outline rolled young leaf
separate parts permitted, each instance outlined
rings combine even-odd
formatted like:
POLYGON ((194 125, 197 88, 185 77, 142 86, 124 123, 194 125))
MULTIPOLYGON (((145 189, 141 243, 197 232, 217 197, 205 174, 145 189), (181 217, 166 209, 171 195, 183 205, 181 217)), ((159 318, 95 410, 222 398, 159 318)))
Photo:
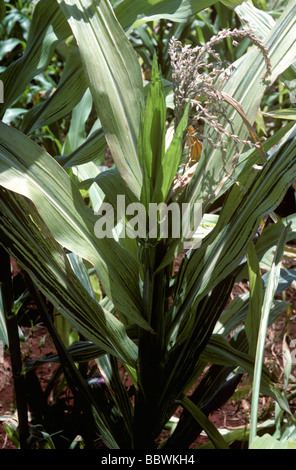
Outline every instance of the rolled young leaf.
POLYGON ((249 310, 245 322, 245 328, 248 339, 249 345, 249 353, 252 358, 255 357, 258 333, 261 315, 261 310, 263 298, 263 283, 261 277, 261 273, 259 263, 253 242, 251 242, 248 249, 247 258, 248 269, 249 277, 250 295, 249 310))

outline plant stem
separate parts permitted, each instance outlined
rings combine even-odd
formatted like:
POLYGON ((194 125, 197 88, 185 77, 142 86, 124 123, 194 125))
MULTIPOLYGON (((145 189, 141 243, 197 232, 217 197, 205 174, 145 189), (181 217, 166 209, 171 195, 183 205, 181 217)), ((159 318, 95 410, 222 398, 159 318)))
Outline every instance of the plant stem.
POLYGON ((11 364, 14 386, 16 403, 18 418, 18 426, 20 447, 23 449, 28 447, 27 443, 29 435, 28 414, 27 406, 25 377, 22 373, 22 363, 17 316, 12 312, 13 302, 13 294, 10 261, 10 257, 7 251, 0 245, 0 258, 2 262, 0 266, 0 285, 2 293, 3 305, 8 337, 11 364))
POLYGON ((165 274, 163 270, 154 275, 155 262, 162 259, 162 245, 155 248, 146 249, 144 264, 145 268, 143 295, 143 315, 153 329, 155 334, 143 329, 139 329, 139 354, 138 373, 140 386, 136 396, 134 426, 134 448, 149 449, 154 448, 154 439, 157 433, 156 428, 159 399, 161 389, 163 365, 163 317, 165 297, 165 274))

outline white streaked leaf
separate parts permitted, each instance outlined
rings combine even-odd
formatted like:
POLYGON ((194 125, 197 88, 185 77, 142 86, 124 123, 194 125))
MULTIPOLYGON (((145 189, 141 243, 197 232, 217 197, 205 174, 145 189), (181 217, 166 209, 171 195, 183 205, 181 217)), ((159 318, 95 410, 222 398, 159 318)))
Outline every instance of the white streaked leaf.
POLYGON ((139 199, 142 185, 142 174, 137 153, 137 144, 140 122, 141 105, 143 107, 143 86, 140 65, 133 49, 115 16, 111 6, 108 0, 95 1, 85 0, 58 0, 62 10, 68 20, 78 44, 81 56, 88 78, 93 99, 113 158, 119 171, 129 187, 139 199))
POLYGON ((96 268, 105 291, 119 311, 135 322, 139 322, 144 328, 150 329, 140 314, 140 297, 138 281, 138 265, 120 245, 116 243, 114 239, 106 238, 98 239, 95 235, 95 226, 97 219, 92 210, 87 207, 76 185, 58 163, 38 145, 12 127, 0 123, 0 184, 4 187, 27 197, 33 201, 52 234, 60 244, 93 264, 96 268))

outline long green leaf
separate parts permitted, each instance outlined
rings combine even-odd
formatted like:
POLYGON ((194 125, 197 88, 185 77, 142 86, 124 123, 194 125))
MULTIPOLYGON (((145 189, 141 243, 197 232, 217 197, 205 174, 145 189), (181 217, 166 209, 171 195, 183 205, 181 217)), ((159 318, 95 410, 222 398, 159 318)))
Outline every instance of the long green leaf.
MULTIPOLYGON (((296 236, 296 218, 295 213, 289 216, 280 220, 276 224, 272 224, 265 227, 262 234, 259 238, 256 244, 256 253, 260 263, 261 263, 266 253, 276 249, 277 244, 282 232, 287 224, 291 223, 291 228, 288 234, 288 241, 294 240, 296 236)), ((238 270, 236 280, 239 281, 248 275, 247 270, 246 264, 243 262, 238 270)))
POLYGON ((57 44, 68 37, 72 33, 55 0, 39 0, 34 11, 25 53, 21 58, 6 68, 6 70, 0 75, 0 79, 3 82, 5 91, 5 102, 0 105, 0 117, 22 93, 33 78, 47 67, 57 44))
MULTIPOLYGON (((4 347, 4 345, 8 346, 8 339, 6 323, 4 311, 2 296, 2 290, 0 287, 0 348, 4 347)), ((1 349, 0 352, 1 353, 2 353, 1 349)))
MULTIPOLYGON (((212 336, 201 356, 204 361, 225 366, 233 366, 233 368, 240 366, 247 371, 250 377, 255 377, 256 360, 250 358, 247 353, 239 350, 233 347, 222 337, 218 335, 212 335, 212 336)), ((291 414, 287 401, 275 387, 272 383, 268 369, 263 366, 258 386, 259 390, 266 395, 271 397, 277 401, 283 410, 291 414)))
POLYGON ((261 277, 260 265, 258 260, 253 242, 251 242, 248 249, 247 258, 248 269, 249 277, 250 299, 249 306, 249 310, 245 322, 245 330, 248 338, 249 344, 249 353, 251 357, 255 357, 259 326, 261 314, 261 309, 263 298, 263 283, 261 277))
POLYGON ((140 65, 133 49, 116 18, 108 0, 95 0, 91 3, 85 0, 73 1, 58 0, 61 8, 68 20, 78 44, 83 64, 88 77, 91 93, 113 158, 119 171, 129 187, 139 199, 142 185, 142 174, 137 153, 137 142, 140 124, 141 106, 143 107, 143 88, 140 65))
POLYGON ((255 364, 251 408, 251 417, 249 441, 250 445, 256 436, 257 432, 257 424, 259 400, 260 386, 264 356, 264 352, 268 322, 271 306, 277 287, 280 274, 280 271, 283 254, 287 240, 287 234, 290 229, 290 225, 288 225, 283 232, 279 240, 276 252, 275 252, 273 264, 270 271, 266 291, 264 297, 260 322, 255 360, 255 364))
POLYGON ((28 134, 37 128, 45 126, 50 124, 65 116, 68 113, 79 103, 87 87, 87 82, 81 62, 79 52, 78 50, 73 50, 69 55, 65 64, 65 67, 56 90, 45 102, 34 107, 27 113, 26 113, 21 125, 20 130, 25 133, 28 134))
MULTIPOLYGON (((275 25, 275 21, 271 15, 267 12, 257 8, 250 2, 243 1, 242 4, 235 7, 235 11, 238 15, 243 25, 247 28, 251 28, 256 35, 263 41, 268 35, 270 31, 275 25)), ((286 70, 281 74, 281 80, 285 82, 289 86, 290 81, 295 80, 296 76, 296 67, 295 62, 286 70)))
POLYGON ((67 174, 50 155, 45 152, 41 147, 13 128, 0 123, 0 184, 8 189, 15 191, 29 198, 33 201, 49 229, 60 244, 91 262, 96 268, 104 289, 118 310, 147 329, 147 325, 139 313, 140 305, 140 297, 137 274, 138 270, 137 263, 129 255, 114 239, 106 238, 98 239, 95 235, 95 225, 98 219, 94 214, 85 204, 77 187, 67 174))
POLYGON ((157 202, 161 201, 162 202, 166 200, 169 194, 169 191, 171 187, 182 157, 182 145, 184 133, 186 129, 188 122, 189 105, 188 105, 181 120, 180 121, 172 140, 169 146, 164 155, 160 165, 161 171, 158 171, 156 179, 153 201, 157 202))
MULTIPOLYGON (((138 146, 139 156, 143 170, 143 188, 141 192, 141 199, 147 211, 149 204, 153 199, 153 195, 160 190, 161 184, 157 184, 156 180, 160 172, 162 176, 161 163, 165 150, 165 135, 166 109, 164 93, 161 77, 157 61, 156 54, 153 60, 151 83, 146 103, 145 114, 141 128, 141 132, 138 146)), ((157 197, 155 202, 158 202, 157 197)))
POLYGON ((292 449, 296 450, 296 439, 292 438, 285 440, 280 441, 276 439, 272 436, 267 433, 261 436, 256 436, 249 447, 249 449, 263 449, 267 450, 276 449, 281 450, 292 449))
POLYGON ((221 212, 217 225, 203 242, 200 248, 189 253, 179 272, 179 280, 175 304, 175 308, 180 316, 191 310, 198 300, 211 290, 216 283, 236 268, 243 259, 248 246, 256 232, 262 218, 278 205, 295 176, 296 160, 296 147, 295 130, 292 129, 283 140, 276 152, 260 172, 254 173, 252 166, 241 181, 240 186, 234 185, 221 212))
POLYGON ((107 148, 107 144, 103 130, 100 128, 91 133, 84 142, 78 148, 67 154, 57 156, 56 159, 64 168, 68 168, 75 165, 79 165, 93 161, 100 162, 103 160, 104 154, 107 148))
POLYGON ((216 3, 219 0, 174 0, 170 1, 162 0, 137 0, 137 2, 132 2, 128 0, 123 0, 115 9, 116 15, 123 28, 126 30, 133 28, 144 22, 165 19, 176 22, 185 22, 192 16, 202 10, 216 3))
POLYGON ((67 258, 62 249, 54 239, 33 205, 30 201, 14 193, 2 189, 0 201, 1 219, 1 241, 15 259, 21 263, 31 274, 36 284, 47 297, 68 320, 75 327, 88 339, 101 347, 105 351, 120 357, 133 365, 137 356, 137 349, 134 343, 127 337, 124 326, 117 320, 115 316, 103 308, 89 293, 74 273, 67 258))
MULTIPOLYGON (((236 296, 229 304, 222 313, 215 327, 214 332, 215 333, 223 335, 225 338, 240 325, 245 322, 249 309, 250 293, 248 292, 241 295, 236 296)), ((290 271, 282 269, 277 291, 276 293, 279 294, 289 287, 296 279, 296 274, 294 270, 290 271)), ((280 300, 274 300, 272 307, 272 311, 271 318, 273 319, 277 317, 287 309, 290 304, 287 302, 280 300)), ((265 292, 268 272, 262 276, 263 285, 263 289, 265 292)))
POLYGON ((180 405, 187 409, 205 431, 217 449, 229 449, 228 445, 220 433, 217 429, 201 410, 193 403, 191 401, 188 397, 183 397, 183 399, 179 401, 180 405))

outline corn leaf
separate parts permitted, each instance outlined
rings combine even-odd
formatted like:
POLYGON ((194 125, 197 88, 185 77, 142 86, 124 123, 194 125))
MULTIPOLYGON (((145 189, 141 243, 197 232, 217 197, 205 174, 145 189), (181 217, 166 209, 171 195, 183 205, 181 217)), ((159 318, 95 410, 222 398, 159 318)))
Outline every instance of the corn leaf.
POLYGON ((253 242, 251 242, 248 249, 247 255, 247 259, 249 278, 250 297, 249 308, 247 316, 245 322, 245 330, 248 338, 249 344, 249 353, 252 358, 255 357, 258 334, 259 327, 261 315, 261 310, 263 298, 263 283, 261 278, 261 274, 259 262, 256 253, 255 247, 253 242))
POLYGON ((4 0, 1 0, 0 3, 0 21, 2 21, 5 16, 6 12, 6 8, 4 0))
POLYGON ((155 189, 153 196, 153 202, 162 202, 166 200, 169 194, 170 189, 179 166, 182 155, 182 145, 184 133, 186 129, 188 122, 189 105, 188 105, 180 122, 177 128, 172 140, 161 161, 160 167, 161 171, 158 170, 156 177, 155 189))
POLYGON ((215 448, 222 449, 229 449, 228 445, 220 433, 210 420, 207 417, 189 398, 184 396, 182 400, 178 401, 194 418, 201 426, 205 431, 213 443, 215 448))
POLYGON ((108 0, 96 0, 91 3, 85 0, 73 1, 58 0, 60 7, 68 20, 78 44, 81 57, 87 75, 92 96, 113 158, 119 171, 129 187, 139 199, 142 185, 142 174, 137 153, 137 142, 140 124, 141 106, 143 106, 143 87, 140 67, 134 51, 116 18, 108 0))
POLYGON ((136 322, 140 322, 144 328, 148 327, 139 312, 140 306, 140 297, 137 274, 138 270, 137 262, 131 260, 128 253, 113 239, 108 238, 98 239, 95 235, 95 226, 97 219, 93 212, 86 206, 76 185, 58 163, 38 145, 13 128, 0 123, 0 184, 9 189, 29 198, 33 201, 49 229, 60 244, 92 263, 96 268, 105 291, 116 306, 118 310, 136 322))
POLYGON ((124 0, 115 8, 115 12, 118 19, 124 29, 128 30, 148 21, 152 21, 156 20, 165 19, 176 22, 185 22, 192 16, 202 10, 218 2, 215 0, 175 0, 171 1, 161 0, 139 0, 136 2, 132 2, 129 0, 124 0))
POLYGON ((276 439, 272 436, 270 434, 266 433, 261 436, 256 436, 249 447, 249 449, 264 449, 268 450, 277 449, 279 450, 296 449, 296 439, 294 438, 288 438, 290 439, 280 441, 276 439))
MULTIPOLYGON (((141 128, 138 147, 139 157, 143 171, 143 188, 141 192, 141 201, 145 206, 146 210, 148 210, 149 203, 153 200, 153 195, 160 189, 161 185, 156 183, 160 169, 165 149, 165 135, 166 109, 164 93, 161 77, 157 61, 156 55, 154 55, 152 69, 151 85, 149 91, 146 103, 145 114, 141 128)), ((157 200, 153 202, 158 202, 157 200)))
POLYGON ((65 169, 71 167, 75 165, 79 165, 93 161, 100 162, 102 161, 107 145, 104 132, 101 128, 91 133, 83 143, 76 149, 71 152, 64 155, 60 155, 55 158, 65 169))
POLYGON ((82 66, 78 50, 73 50, 69 55, 65 64, 65 67, 56 90, 45 102, 34 107, 27 113, 26 113, 21 125, 20 130, 27 134, 31 133, 34 129, 48 125, 63 117, 73 109, 79 102, 82 98, 87 87, 87 83, 82 66))
POLYGON ((254 173, 252 166, 238 185, 234 185, 223 207, 217 224, 198 250, 192 250, 179 272, 179 284, 176 295, 175 307, 178 317, 188 313, 198 300, 211 290, 213 286, 233 270, 243 259, 248 246, 256 232, 263 217, 270 212, 278 205, 295 176, 296 160, 296 146, 295 131, 293 128, 286 136, 271 159, 266 164, 263 169, 254 173))
POLYGON ((5 102, 0 105, 0 118, 4 113, 11 105, 23 92, 29 83, 35 76, 46 68, 49 63, 55 48, 59 43, 67 38, 72 33, 55 0, 40 0, 37 4, 34 11, 25 53, 22 57, 6 68, 4 72, 0 74, 0 79, 3 82, 5 91, 5 102))
POLYGON ((27 269, 40 289, 73 326, 77 328, 88 339, 98 345, 105 351, 120 357, 133 365, 137 356, 137 349, 133 342, 127 337, 124 326, 111 314, 100 306, 89 293, 74 273, 67 258, 59 244, 54 240, 51 234, 31 202, 21 196, 1 189, 1 241, 7 248, 13 257, 27 269))
MULTIPOLYGON (((4 348, 4 344, 6 346, 8 346, 8 337, 6 325, 6 321, 4 312, 3 303, 2 296, 3 298, 2 290, 4 289, 0 288, 0 348, 4 348)), ((1 353, 3 352, 0 349, 1 353)))
MULTIPOLYGON (((275 20, 273 18, 268 12, 261 10, 257 8, 250 2, 244 1, 242 4, 235 7, 235 11, 239 17, 243 25, 247 28, 251 28, 253 32, 257 35, 257 37, 263 40, 268 36, 268 34, 275 24, 275 20)), ((295 80, 296 76, 296 63, 293 63, 290 67, 281 74, 281 79, 288 87, 291 80, 295 80)))
POLYGON ((259 403, 260 384, 261 380, 263 364, 266 336, 271 306, 276 290, 278 284, 280 273, 281 263, 287 239, 287 235, 290 228, 290 223, 284 230, 280 237, 274 257, 273 264, 270 270, 265 294, 264 296, 260 321, 259 326, 256 352, 255 357, 255 361, 252 396, 251 409, 251 417, 249 441, 250 445, 256 436, 257 432, 258 409, 259 403))
POLYGON ((280 109, 272 111, 267 113, 263 112, 263 116, 269 117, 277 119, 286 120, 290 120, 295 121, 296 119, 296 110, 295 108, 292 108, 288 109, 280 109))

